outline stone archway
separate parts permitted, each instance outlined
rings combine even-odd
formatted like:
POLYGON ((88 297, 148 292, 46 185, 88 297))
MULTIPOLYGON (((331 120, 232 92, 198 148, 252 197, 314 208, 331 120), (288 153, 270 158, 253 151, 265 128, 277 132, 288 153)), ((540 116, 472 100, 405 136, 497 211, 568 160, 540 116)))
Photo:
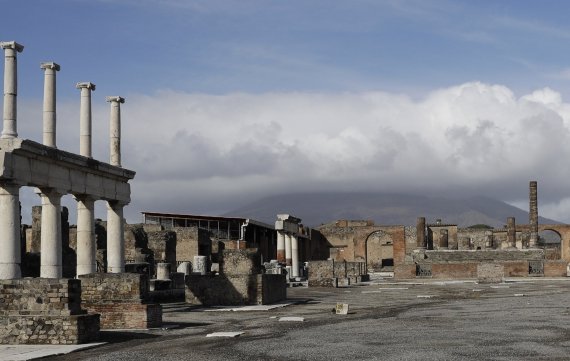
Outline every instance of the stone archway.
POLYGON ((368 270, 372 272, 378 272, 382 270, 392 270, 394 265, 393 252, 393 242, 392 235, 382 230, 377 230, 368 235, 366 242, 366 261, 368 270))

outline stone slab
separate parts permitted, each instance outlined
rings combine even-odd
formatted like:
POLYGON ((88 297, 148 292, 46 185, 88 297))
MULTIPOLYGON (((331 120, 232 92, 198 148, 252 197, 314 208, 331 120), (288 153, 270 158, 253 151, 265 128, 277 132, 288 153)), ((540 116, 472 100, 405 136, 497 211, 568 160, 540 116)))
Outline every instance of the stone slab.
POLYGON ((288 317, 283 317, 279 318, 279 321, 282 322, 304 322, 304 317, 286 316, 288 317))
POLYGON ((207 333, 206 337, 237 337, 243 334, 245 332, 216 332, 208 334, 207 333))
POLYGON ((33 360, 57 355, 67 354, 75 351, 88 349, 106 344, 105 342, 100 342, 98 343, 94 343, 75 345, 0 345, 0 360, 7 361, 33 360))
POLYGON ((292 301, 287 303, 282 303, 267 305, 252 305, 237 307, 230 307, 232 306, 227 307, 219 306, 206 309, 202 309, 202 311, 207 312, 214 312, 233 311, 237 312, 244 311, 267 311, 288 306, 294 304, 292 301))

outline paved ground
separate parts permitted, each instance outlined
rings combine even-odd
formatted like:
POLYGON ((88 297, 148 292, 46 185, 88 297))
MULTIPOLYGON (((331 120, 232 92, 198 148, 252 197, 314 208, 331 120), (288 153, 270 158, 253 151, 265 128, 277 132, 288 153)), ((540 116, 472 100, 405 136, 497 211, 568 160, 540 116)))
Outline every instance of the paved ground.
POLYGON ((368 284, 336 289, 312 288, 290 288, 287 295, 299 304, 264 311, 228 312, 205 312, 180 304, 165 305, 164 321, 179 327, 159 330, 102 332, 105 345, 65 355, 50 357, 44 360, 230 360, 468 360, 570 360, 570 279, 548 280, 531 279, 526 282, 509 282, 498 285, 481 285, 470 282, 438 282, 396 283, 389 280, 377 280, 368 284), (337 302, 348 303, 350 307, 349 315, 336 315, 331 312, 337 302), (244 332, 238 338, 205 337, 212 332, 244 332), (278 319, 287 316, 303 317, 305 322, 283 322, 278 319))

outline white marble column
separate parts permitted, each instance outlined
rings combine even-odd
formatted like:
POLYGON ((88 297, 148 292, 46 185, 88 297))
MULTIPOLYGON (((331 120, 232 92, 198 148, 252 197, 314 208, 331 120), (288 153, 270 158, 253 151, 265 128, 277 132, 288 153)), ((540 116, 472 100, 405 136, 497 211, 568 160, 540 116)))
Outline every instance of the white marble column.
POLYGON ((21 270, 20 266, 21 262, 20 227, 19 189, 19 186, 11 184, 0 184, 0 275, 0 279, 16 279, 21 278, 21 270))
POLYGON ((276 256, 277 261, 281 263, 285 263, 286 262, 285 247, 285 235, 283 231, 278 230, 277 233, 277 252, 276 256))
POLYGON ((121 148, 120 144, 121 140, 121 125, 120 104, 124 103, 125 99, 121 97, 117 96, 106 97, 107 102, 111 102, 110 121, 110 164, 116 166, 121 167, 121 148))
POLYGON ((8 42, 0 42, 0 46, 5 50, 4 85, 4 96, 3 119, 3 128, 1 138, 13 138, 17 137, 17 57, 17 53, 23 51, 24 47, 13 41, 8 42))
POLYGON ((109 201, 107 205, 107 257, 108 273, 124 273, 124 264, 125 264, 123 220, 123 204, 115 201, 109 201))
POLYGON ((290 234, 286 234, 285 237, 285 258, 286 264, 287 266, 291 266, 291 261, 292 261, 291 257, 292 251, 292 235, 290 234))
POLYGON ((94 199, 85 195, 75 196, 77 203, 77 210, 78 214, 77 219, 77 275, 89 274, 97 272, 96 263, 96 241, 94 229, 95 225, 94 220, 94 199))
POLYGON ((92 156, 92 142, 91 138, 92 126, 91 97, 91 91, 94 91, 96 87, 95 84, 88 82, 81 82, 76 84, 76 88, 81 90, 80 117, 80 155, 91 158, 92 156))
POLYGON ((299 258, 298 239, 297 235, 292 235, 291 238, 291 255, 292 263, 291 261, 292 271, 292 277, 299 277, 299 258))
POLYGON ((60 66, 53 62, 45 62, 40 65, 40 69, 44 69, 44 88, 43 111, 43 144, 47 146, 56 148, 56 72, 60 70, 60 66))
POLYGON ((40 278, 62 278, 62 246, 61 223, 61 194, 51 189, 42 189, 40 196, 42 201, 41 238, 40 278))

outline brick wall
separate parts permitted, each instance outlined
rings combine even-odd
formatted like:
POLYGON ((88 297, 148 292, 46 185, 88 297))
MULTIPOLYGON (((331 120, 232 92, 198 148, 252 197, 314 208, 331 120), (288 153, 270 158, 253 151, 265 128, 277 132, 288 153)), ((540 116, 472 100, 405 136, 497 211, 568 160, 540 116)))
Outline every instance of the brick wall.
POLYGON ((101 329, 136 329, 158 327, 162 324, 162 307, 158 304, 147 303, 149 292, 149 284, 147 275, 128 273, 112 274, 98 273, 78 276, 82 281, 83 295, 83 306, 91 312, 101 313, 101 329))
POLYGON ((548 261, 544 262, 544 276, 547 277, 566 277, 567 275, 567 262, 565 261, 548 261))
POLYGON ((247 275, 257 274, 261 273, 261 261, 260 254, 257 249, 229 250, 227 249, 222 251, 222 257, 220 260, 220 273, 228 276, 247 275))
POLYGON ((73 344, 98 341, 100 324, 98 314, 87 314, 85 310, 81 310, 81 284, 79 280, 67 279, 51 279, 33 278, 35 279, 0 280, 0 343, 5 344, 73 344))

